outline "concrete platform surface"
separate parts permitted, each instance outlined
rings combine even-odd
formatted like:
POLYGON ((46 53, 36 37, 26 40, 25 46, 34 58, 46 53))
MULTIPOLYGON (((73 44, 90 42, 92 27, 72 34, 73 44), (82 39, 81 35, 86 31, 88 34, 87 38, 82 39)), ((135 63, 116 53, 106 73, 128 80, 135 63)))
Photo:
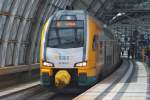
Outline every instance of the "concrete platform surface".
POLYGON ((111 86, 111 88, 105 90, 103 90, 104 88, 107 84, 108 83, 101 84, 101 82, 92 88, 88 90, 84 93, 76 98, 74 99, 77 100, 85 100, 83 99, 90 100, 150 100, 150 68, 145 65, 144 63, 136 61, 133 61, 133 62, 130 66, 126 72, 126 73, 121 79, 119 82, 115 83, 115 85, 111 86), (84 96, 85 94, 90 94, 88 95, 84 96), (133 68, 133 70, 130 70, 129 69, 133 68), (101 85, 103 87, 98 87, 101 85), (103 91, 103 93, 102 94, 102 89, 103 91), (92 97, 94 96, 95 98, 92 97), (132 66, 134 67, 131 67, 132 66))

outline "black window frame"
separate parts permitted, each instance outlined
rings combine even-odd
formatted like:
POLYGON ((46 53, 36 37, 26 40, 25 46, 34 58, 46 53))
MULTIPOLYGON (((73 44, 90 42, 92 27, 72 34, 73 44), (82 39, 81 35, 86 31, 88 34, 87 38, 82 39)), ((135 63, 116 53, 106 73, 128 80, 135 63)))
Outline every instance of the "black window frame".
MULTIPOLYGON (((52 20, 50 23, 49 27, 48 28, 46 39, 46 40, 45 44, 46 42, 45 46, 48 47, 49 47, 48 44, 48 38, 50 34, 49 33, 52 28, 57 29, 57 28, 60 29, 75 29, 77 32, 77 29, 83 29, 83 38, 82 36, 83 40, 83 48, 85 43, 86 43, 85 38, 86 37, 84 37, 86 33, 85 32, 85 28, 84 30, 85 26, 85 21, 83 20, 52 20), (52 26, 54 21, 82 21, 83 26, 81 27, 50 27, 52 26)), ((51 46, 50 48, 52 48, 51 46)), ((67 48, 66 47, 66 49, 67 49, 67 48)))

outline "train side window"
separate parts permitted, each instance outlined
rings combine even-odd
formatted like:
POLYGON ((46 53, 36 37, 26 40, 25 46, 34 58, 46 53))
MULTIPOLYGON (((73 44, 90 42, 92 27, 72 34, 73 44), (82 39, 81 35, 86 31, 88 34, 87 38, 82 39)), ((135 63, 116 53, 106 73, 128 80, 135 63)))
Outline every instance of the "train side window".
POLYGON ((97 39, 96 35, 94 35, 93 42, 93 50, 96 50, 97 46, 97 39))

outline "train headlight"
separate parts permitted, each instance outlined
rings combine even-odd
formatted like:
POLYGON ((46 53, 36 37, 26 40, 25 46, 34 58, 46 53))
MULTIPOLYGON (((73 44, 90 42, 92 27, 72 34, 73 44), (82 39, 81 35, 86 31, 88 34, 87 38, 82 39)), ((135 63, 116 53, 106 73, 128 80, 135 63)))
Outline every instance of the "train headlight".
POLYGON ((52 63, 48 62, 43 62, 44 67, 45 66, 52 67, 54 66, 52 63))
POLYGON ((76 63, 75 66, 78 67, 83 67, 87 66, 87 62, 79 62, 81 63, 76 63))

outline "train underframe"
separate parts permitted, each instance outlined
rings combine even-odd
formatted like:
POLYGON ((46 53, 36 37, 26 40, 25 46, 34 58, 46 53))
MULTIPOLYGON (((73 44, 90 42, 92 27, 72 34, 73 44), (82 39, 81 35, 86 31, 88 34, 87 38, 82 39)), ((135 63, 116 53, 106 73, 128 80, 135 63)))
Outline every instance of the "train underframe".
POLYGON ((41 78, 40 80, 43 86, 47 86, 54 87, 56 86, 55 81, 55 77, 56 73, 62 70, 64 70, 68 72, 71 77, 71 80, 69 85, 67 86, 90 86, 94 85, 97 81, 97 77, 96 75, 92 75, 91 77, 91 72, 95 71, 95 70, 93 67, 92 69, 90 68, 91 69, 86 68, 82 68, 78 69, 78 68, 69 69, 65 69, 51 68, 44 69, 46 68, 42 69, 41 70, 41 78))

